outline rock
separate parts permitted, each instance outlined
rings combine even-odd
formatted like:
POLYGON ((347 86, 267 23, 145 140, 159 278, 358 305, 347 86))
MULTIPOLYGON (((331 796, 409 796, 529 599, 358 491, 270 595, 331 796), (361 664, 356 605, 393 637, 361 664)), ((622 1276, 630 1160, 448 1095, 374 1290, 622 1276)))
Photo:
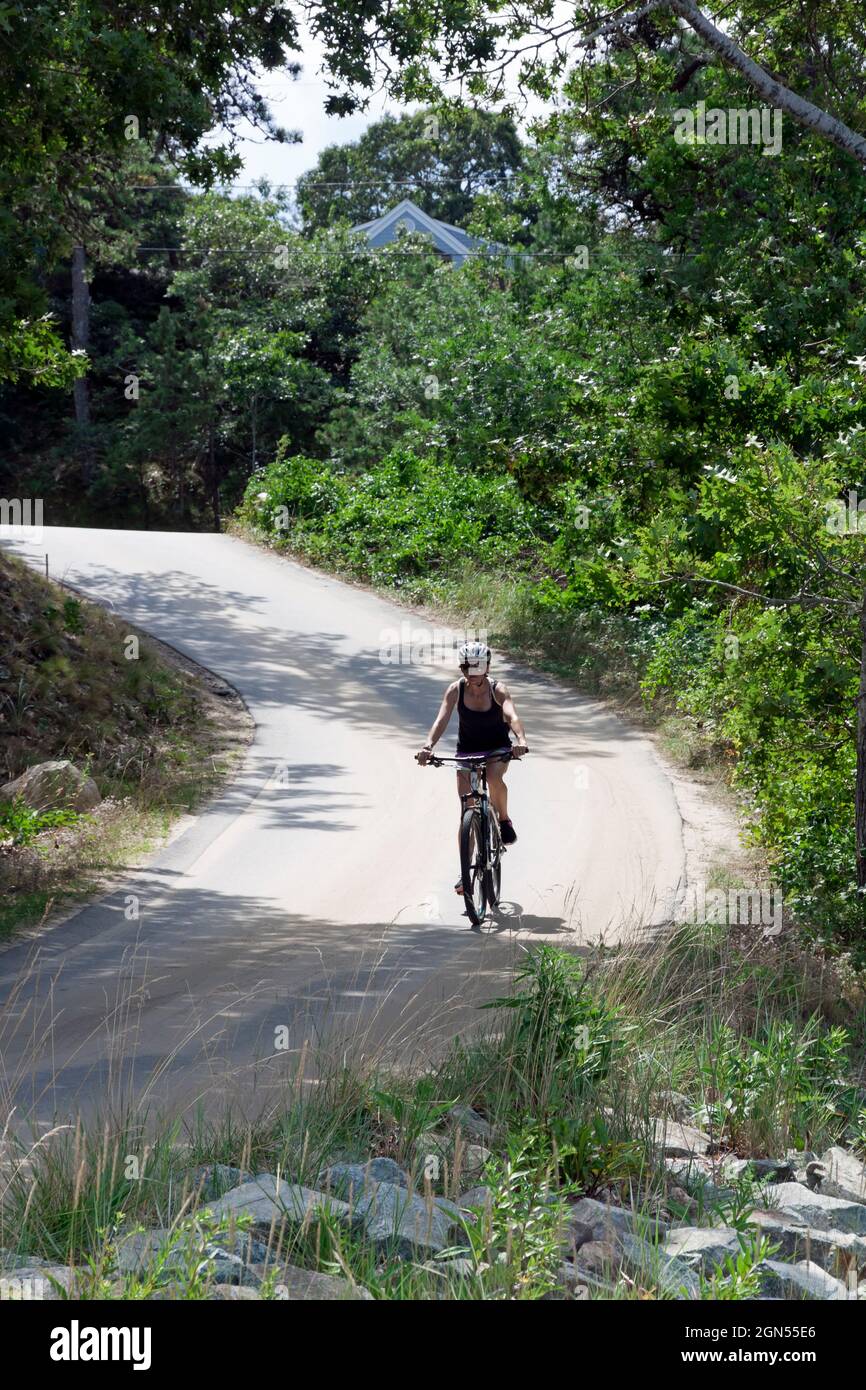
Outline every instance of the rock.
POLYGON ((492 1127, 483 1117, 470 1107, 462 1105, 456 1105, 449 1112, 449 1118, 455 1125, 480 1141, 487 1142, 492 1138, 492 1127))
POLYGON ((92 809, 102 801, 95 781, 79 771, 69 760, 44 762, 30 767, 16 779, 5 784, 0 790, 0 800, 12 801, 19 800, 33 811, 45 811, 55 809, 70 809, 81 813, 92 809))
POLYGON ((866 1204, 866 1165, 842 1148, 835 1145, 823 1155, 821 1161, 826 1173, 820 1189, 823 1194, 866 1204))
POLYGON ((615 1280, 623 1261, 622 1249, 610 1241, 594 1240, 584 1244, 579 1248, 573 1264, 578 1274, 592 1275, 598 1278, 615 1280))
POLYGON ((66 1295, 58 1289, 52 1279, 68 1294, 75 1296, 75 1271, 69 1267, 40 1263, 23 1264, 13 1271, 7 1272, 0 1276, 0 1301, 62 1301, 66 1295))
POLYGON ((214 1285, 210 1288, 207 1296, 209 1301, 251 1301, 261 1300, 262 1296, 258 1288, 236 1284, 224 1283, 214 1285))
POLYGON ((223 1195, 223 1197, 201 1209, 200 1214, 207 1214, 219 1221, 242 1214, 252 1217, 252 1227, 260 1232, 269 1231, 272 1226, 277 1233, 284 1222, 295 1224, 313 1221, 323 1210, 338 1220, 348 1222, 351 1218, 350 1206, 331 1195, 279 1180, 269 1174, 262 1174, 223 1195))
POLYGON ((343 1278, 313 1271, 290 1265, 284 1267, 260 1264, 252 1267, 254 1274, 262 1281, 268 1275, 273 1282, 274 1296, 280 1301, 372 1301, 372 1295, 368 1290, 343 1278))
POLYGON ((818 1156, 813 1152, 804 1150, 788 1149, 785 1154, 785 1160, 795 1171, 806 1166, 808 1163, 816 1161, 818 1156))
POLYGON ((795 1170, 786 1160, 762 1159, 742 1159, 726 1156, 720 1163, 720 1169, 725 1179, 734 1181, 750 1174, 759 1182, 778 1183, 795 1181, 795 1170))
POLYGON ((491 1210, 493 1202, 493 1192, 489 1187, 481 1185, 469 1189, 461 1194, 457 1205, 463 1210, 480 1208, 486 1212, 491 1210))
POLYGON ((583 1198, 570 1205, 567 1213, 569 1223, 582 1223, 590 1229, 593 1241, 608 1240, 624 1234, 640 1234, 645 1231, 651 1234, 653 1239, 660 1239, 667 1233, 667 1226, 661 1221, 647 1221, 631 1210, 603 1203, 591 1198, 583 1198))
POLYGON ((566 1208, 565 1219, 561 1234, 561 1246, 569 1255, 572 1260, 580 1249, 594 1240, 594 1229, 592 1225, 574 1216, 571 1208, 566 1208))
POLYGON ((588 1299, 590 1292, 591 1285, 584 1272, 580 1270, 573 1263, 566 1261, 560 1266, 559 1275, 560 1286, 566 1291, 569 1297, 577 1299, 588 1299))
POLYGON ((671 1089, 660 1092, 656 1099, 661 1115, 671 1118, 682 1123, 688 1123, 692 1121, 695 1109, 688 1097, 683 1094, 671 1089))
POLYGON ((189 1267, 191 1253, 198 1257, 197 1272, 220 1283, 257 1283, 255 1276, 250 1275, 243 1255, 263 1256, 267 1249, 241 1232, 227 1235, 227 1243, 233 1243, 234 1249, 226 1249, 222 1243, 210 1240, 192 1230, 181 1235, 164 1228, 130 1234, 120 1239, 117 1246, 116 1269, 120 1275, 143 1274, 158 1262, 162 1272, 174 1274, 189 1267))
POLYGON ((791 1299, 806 1297, 827 1300, 847 1299, 847 1289, 845 1284, 826 1273, 820 1266, 809 1261, 788 1264, 775 1260, 764 1260, 759 1266, 762 1288, 765 1293, 791 1299))
MULTIPOLYGON (((122 1235, 117 1239, 115 1266, 118 1273, 122 1275, 141 1273, 158 1258, 166 1245, 172 1238, 170 1230, 164 1229, 156 1229, 122 1235)), ((165 1260, 165 1268, 173 1270, 184 1263, 184 1255, 179 1243, 177 1248, 168 1253, 165 1260)))
POLYGON ((455 1227, 462 1229, 459 1208, 438 1198, 425 1199, 393 1184, 381 1183, 354 1203, 352 1218, 363 1226, 367 1238, 384 1250, 393 1250, 403 1258, 434 1255, 456 1243, 452 1233, 455 1227))
POLYGON ((831 1274, 847 1276, 849 1266, 866 1267, 866 1237, 841 1231, 823 1230, 805 1225, 779 1212, 756 1209, 748 1217, 749 1224, 760 1230, 772 1244, 778 1246, 777 1254, 786 1258, 812 1261, 831 1274))
POLYGON ((258 1281, 257 1277, 241 1257, 224 1249, 218 1245, 208 1244, 204 1249, 202 1261, 198 1267, 198 1273, 221 1284, 256 1285, 258 1281))
POLYGON ((216 1163, 197 1167, 189 1173, 187 1180, 193 1191, 198 1193, 203 1201, 217 1200, 228 1191, 253 1179, 253 1173, 225 1164, 216 1163))
POLYGON ((462 1153, 461 1175, 470 1179, 480 1177, 483 1173, 487 1164, 492 1156, 491 1151, 481 1144, 467 1144, 462 1153))
POLYGON ((360 1195, 368 1188, 380 1182, 385 1182, 405 1188, 409 1186, 406 1174, 394 1160, 383 1157, 372 1159, 365 1164, 355 1163, 337 1163, 327 1169, 323 1179, 325 1186, 347 1201, 351 1201, 354 1195, 360 1195))
POLYGON ((412 1151, 417 1171, 416 1180, 421 1181, 426 1178, 435 1182, 451 1174, 453 1168, 454 1138, 451 1134, 440 1134, 434 1131, 423 1131, 414 1142, 412 1151))
POLYGON ((653 1146, 667 1158, 688 1158, 696 1154, 700 1155, 708 1152, 712 1143, 710 1136, 690 1125, 664 1117, 653 1120, 653 1146))
POLYGON ((726 1202, 736 1197, 736 1189, 721 1185, 714 1180, 715 1176, 721 1176, 721 1171, 718 1166, 712 1159, 701 1156, 694 1156, 688 1159, 676 1158, 665 1158, 664 1162, 669 1181, 683 1187, 692 1195, 700 1199, 705 1208, 709 1205, 726 1202))
POLYGON ((689 1194, 684 1188, 673 1183, 669 1186, 667 1196, 670 1203, 682 1208, 688 1214, 695 1214, 699 1209, 699 1204, 696 1199, 689 1194))
POLYGON ((736 1259, 741 1250, 739 1235, 733 1228, 723 1226, 711 1228, 684 1227, 669 1232, 665 1239, 663 1248, 666 1255, 679 1260, 691 1269, 700 1270, 707 1274, 711 1274, 724 1264, 728 1256, 736 1259))
POLYGON ((781 1211, 796 1218, 805 1224, 824 1230, 834 1230, 866 1235, 866 1204, 826 1195, 817 1191, 811 1191, 797 1182, 780 1184, 774 1187, 774 1197, 781 1211))
POLYGON ((694 1271, 683 1260, 668 1256, 666 1252, 635 1235, 623 1234, 620 1239, 625 1263, 640 1281, 651 1285, 674 1298, 698 1298, 700 1294, 700 1280, 694 1271))
POLYGON ((0 1272, 8 1272, 23 1268, 48 1267, 51 1262, 32 1255, 20 1255, 6 1248, 0 1248, 0 1272))

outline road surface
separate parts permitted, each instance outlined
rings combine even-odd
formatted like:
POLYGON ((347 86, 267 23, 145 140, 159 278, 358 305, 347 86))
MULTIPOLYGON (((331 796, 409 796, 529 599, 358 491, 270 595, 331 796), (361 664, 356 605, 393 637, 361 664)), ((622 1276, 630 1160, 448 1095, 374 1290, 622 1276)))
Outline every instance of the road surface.
MULTIPOLYGON (((45 527, 40 543, 26 530, 3 529, 2 545, 63 580, 222 676, 241 692, 257 728, 242 776, 179 836, 111 894, 33 940, 22 940, 0 954, 0 1048, 6 1087, 23 1112, 63 1117, 80 1106, 133 1093, 149 1105, 219 1104, 228 1096, 247 1109, 272 1096, 297 1064, 298 1047, 340 1037, 350 1051, 415 1060, 476 1017, 478 1001, 500 990, 520 946, 543 940, 578 946, 658 925, 684 876, 683 828, 673 787, 650 742, 595 703, 550 680, 497 661, 493 672, 510 680, 532 755, 508 771, 517 841, 503 862, 505 913, 489 933, 471 933, 455 893, 458 804, 452 772, 419 768, 412 759, 455 672, 448 653, 425 650, 421 638, 436 633, 404 608, 227 536, 45 527)), ((452 752, 457 719, 441 745, 452 752)))

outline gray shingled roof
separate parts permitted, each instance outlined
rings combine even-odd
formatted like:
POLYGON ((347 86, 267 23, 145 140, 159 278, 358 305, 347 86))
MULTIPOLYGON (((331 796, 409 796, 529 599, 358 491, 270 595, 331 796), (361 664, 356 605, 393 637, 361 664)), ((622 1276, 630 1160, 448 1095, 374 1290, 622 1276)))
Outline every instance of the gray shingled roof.
POLYGON ((447 256, 457 265, 462 264, 468 255, 502 250, 498 245, 471 236, 462 229, 432 217, 406 198, 376 219, 354 226, 352 230, 366 235, 373 248, 382 247, 396 240, 401 230, 423 234, 431 239, 436 250, 447 256))

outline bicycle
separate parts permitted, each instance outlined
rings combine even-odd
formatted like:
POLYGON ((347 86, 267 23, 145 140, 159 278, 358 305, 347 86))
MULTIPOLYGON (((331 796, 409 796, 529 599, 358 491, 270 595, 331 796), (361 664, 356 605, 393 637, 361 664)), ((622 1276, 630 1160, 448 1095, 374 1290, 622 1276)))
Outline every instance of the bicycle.
POLYGON ((426 765, 438 767, 451 763, 470 774, 470 792, 460 794, 463 805, 460 832, 461 877, 466 914, 474 928, 482 925, 488 911, 498 907, 501 891, 501 858, 506 849, 502 844, 498 816, 488 796, 486 765, 488 761, 511 761, 514 754, 507 752, 493 757, 429 757, 426 765))

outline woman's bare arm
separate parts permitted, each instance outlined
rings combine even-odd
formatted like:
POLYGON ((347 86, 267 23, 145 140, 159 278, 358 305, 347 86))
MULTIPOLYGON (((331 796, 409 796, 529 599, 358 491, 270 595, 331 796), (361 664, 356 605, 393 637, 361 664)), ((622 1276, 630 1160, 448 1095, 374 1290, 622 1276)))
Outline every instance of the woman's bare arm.
POLYGON ((514 750, 519 757, 527 748, 525 734, 522 722, 517 713, 513 698, 507 686, 498 681, 494 693, 502 708, 504 718, 517 739, 517 744, 514 750))
POLYGON ((446 691, 438 713, 428 735, 427 745, 416 754, 417 760, 422 764, 428 760, 431 750, 442 736, 449 723, 458 698, 459 682, 455 681, 446 691))

